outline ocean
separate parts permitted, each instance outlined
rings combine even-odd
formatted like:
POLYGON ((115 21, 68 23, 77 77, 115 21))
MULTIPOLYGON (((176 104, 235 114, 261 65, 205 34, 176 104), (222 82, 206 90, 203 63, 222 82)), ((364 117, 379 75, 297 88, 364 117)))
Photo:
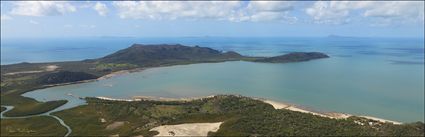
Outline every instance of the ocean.
POLYGON ((368 115, 403 122, 424 121, 424 39, 408 38, 359 38, 337 37, 309 38, 290 38, 286 37, 258 38, 202 37, 164 38, 128 38, 106 37, 93 37, 89 38, 33 39, 2 39, 1 46, 1 64, 7 64, 25 62, 46 62, 79 60, 101 57, 127 47, 134 43, 149 44, 172 44, 179 43, 184 45, 209 47, 223 51, 235 51, 247 56, 274 56, 296 51, 312 51, 323 52, 331 56, 330 58, 296 63, 279 64, 257 63, 239 61, 172 66, 150 69, 130 75, 121 76, 95 82, 55 87, 29 92, 23 95, 42 101, 61 99, 73 100, 64 107, 71 107, 85 103, 80 100, 67 96, 68 93, 79 96, 101 96, 117 98, 128 98, 132 96, 139 96, 190 97, 217 94, 238 94, 248 96, 265 98, 299 105, 321 111, 328 111, 341 112, 359 115, 368 115))

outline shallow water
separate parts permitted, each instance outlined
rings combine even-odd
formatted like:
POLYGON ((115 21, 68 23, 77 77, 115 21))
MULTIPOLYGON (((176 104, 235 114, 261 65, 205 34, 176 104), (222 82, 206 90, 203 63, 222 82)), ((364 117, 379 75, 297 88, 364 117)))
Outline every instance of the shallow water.
POLYGON ((178 43, 205 46, 224 51, 231 50, 247 55, 258 56, 270 56, 282 54, 293 51, 317 51, 329 54, 331 58, 299 63, 277 64, 242 62, 238 61, 234 62, 199 64, 177 66, 149 69, 142 72, 113 78, 96 82, 56 87, 29 92, 23 95, 42 101, 62 99, 71 100, 62 109, 84 104, 83 100, 66 95, 70 93, 77 96, 102 96, 118 98, 127 98, 138 95, 147 96, 184 97, 217 94, 238 94, 265 98, 292 103, 312 108, 321 111, 332 111, 363 115, 369 115, 402 122, 424 121, 424 39, 380 38, 373 39, 367 38, 225 38, 207 38, 150 38, 94 39, 79 39, 67 40, 82 43, 75 46, 70 44, 56 46, 47 40, 39 43, 44 43, 48 46, 41 44, 32 47, 18 44, 17 48, 13 46, 13 39, 2 43, 2 64, 24 61, 59 61, 101 57, 101 56, 126 47, 131 43, 178 43), (23 53, 21 58, 13 56, 19 53, 23 53))

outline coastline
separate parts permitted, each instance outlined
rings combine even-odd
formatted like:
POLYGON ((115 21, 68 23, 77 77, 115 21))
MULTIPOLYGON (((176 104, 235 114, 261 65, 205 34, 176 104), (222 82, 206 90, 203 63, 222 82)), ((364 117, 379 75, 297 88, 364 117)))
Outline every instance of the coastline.
MULTIPOLYGON (((267 99, 254 97, 249 97, 258 100, 271 105, 276 109, 284 109, 303 113, 307 113, 323 117, 334 119, 345 119, 352 116, 356 116, 356 115, 349 114, 345 113, 333 112, 316 112, 310 109, 300 106, 294 104, 279 102, 267 99)), ((175 65, 162 65, 154 67, 135 68, 133 69, 116 71, 102 76, 96 79, 92 79, 73 82, 63 83, 57 84, 45 85, 38 89, 48 88, 58 86, 63 86, 67 85, 85 83, 108 79, 111 78, 136 72, 140 72, 144 70, 154 68, 164 67, 177 66, 175 65)), ((98 96, 94 97, 99 99, 115 101, 140 101, 144 100, 165 101, 188 101, 200 99, 210 98, 216 95, 211 95, 209 96, 194 97, 182 98, 169 98, 165 97, 145 96, 134 96, 130 99, 120 99, 98 96)), ((400 122, 369 116, 362 116, 364 115, 356 117, 360 117, 376 121, 386 123, 384 122, 392 123, 397 125, 404 124, 400 122)), ((30 92, 35 90, 30 90, 30 92)))
MULTIPOLYGON (((285 103, 280 102, 267 99, 251 97, 249 97, 258 100, 271 105, 276 109, 284 109, 303 113, 307 113, 318 116, 323 117, 334 119, 346 119, 352 116, 355 116, 364 118, 384 123, 391 123, 396 125, 400 125, 404 123, 400 122, 369 116, 365 116, 363 115, 359 116, 345 113, 333 112, 316 112, 293 104, 285 103)), ((148 100, 155 101, 189 101, 201 99, 211 98, 217 96, 215 95, 211 95, 207 96, 194 97, 184 98, 170 98, 151 96, 134 96, 130 99, 120 99, 105 97, 99 96, 94 98, 103 99, 101 100, 120 101, 125 101, 129 102, 136 101, 148 100)))
POLYGON ((123 75, 124 75, 136 72, 140 72, 146 69, 149 69, 147 68, 137 68, 128 70, 123 70, 112 72, 110 73, 100 77, 94 80, 103 80, 118 76, 123 75))
POLYGON ((403 124, 403 123, 391 120, 384 119, 370 116, 366 116, 362 115, 359 116, 345 113, 333 112, 327 112, 321 113, 306 109, 298 107, 294 105, 288 104, 283 103, 270 100, 259 99, 262 101, 266 103, 270 104, 276 109, 285 109, 304 113, 308 113, 319 116, 324 117, 335 119, 346 119, 352 116, 355 116, 364 118, 380 122, 385 123, 392 123, 396 125, 398 125, 403 124))

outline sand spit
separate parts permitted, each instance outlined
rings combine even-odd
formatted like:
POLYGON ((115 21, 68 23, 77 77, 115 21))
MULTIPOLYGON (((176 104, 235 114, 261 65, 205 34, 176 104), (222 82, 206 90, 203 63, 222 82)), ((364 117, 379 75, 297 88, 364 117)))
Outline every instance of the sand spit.
POLYGON ((101 80, 108 79, 113 77, 127 74, 135 72, 139 72, 144 70, 147 68, 137 68, 135 69, 128 70, 124 70, 113 72, 111 73, 98 78, 97 80, 101 80))
POLYGON ((385 123, 386 122, 392 123, 398 125, 403 124, 401 122, 393 121, 379 118, 368 116, 358 116, 361 117, 373 120, 385 123))
POLYGON ((219 128, 222 123, 223 122, 219 122, 215 123, 191 123, 175 125, 165 125, 153 128, 149 131, 157 131, 160 133, 159 134, 155 136, 207 136, 208 132, 216 132, 219 128))
MULTIPOLYGON (((292 105, 274 101, 270 100, 258 99, 266 103, 270 104, 276 109, 285 109, 289 110, 294 111, 305 113, 309 113, 315 115, 329 118, 338 119, 345 119, 354 115, 344 113, 328 112, 320 113, 305 109, 292 105)), ((369 116, 358 116, 365 118, 381 122, 386 123, 386 122, 396 124, 401 124, 403 123, 395 121, 383 119, 369 116)))

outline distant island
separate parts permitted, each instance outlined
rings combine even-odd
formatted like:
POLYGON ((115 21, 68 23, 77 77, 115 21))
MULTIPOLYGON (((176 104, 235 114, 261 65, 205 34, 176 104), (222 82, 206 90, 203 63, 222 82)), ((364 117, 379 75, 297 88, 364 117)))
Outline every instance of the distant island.
POLYGON ((185 100, 153 100, 149 99, 125 100, 89 97, 85 99, 88 104, 42 116, 32 116, 50 111, 66 103, 66 100, 40 102, 20 95, 37 89, 82 82, 88 82, 110 77, 118 73, 127 73, 141 71, 147 68, 188 64, 233 61, 244 61, 264 63, 283 63, 309 61, 317 59, 330 58, 326 54, 318 52, 295 52, 273 57, 255 57, 245 56, 233 51, 224 52, 209 48, 196 46, 192 47, 178 44, 172 45, 165 44, 153 45, 134 44, 128 48, 120 50, 112 54, 96 59, 88 59, 80 61, 74 61, 39 63, 23 63, 1 66, 1 110, 4 117, 30 116, 26 118, 6 119, 1 119, 1 135, 8 136, 26 136, 30 135, 51 136, 71 135, 76 136, 88 135, 97 136, 110 136, 114 135, 125 136, 181 135, 172 131, 164 130, 166 125, 190 124, 185 126, 191 126, 198 123, 208 123, 205 128, 200 135, 225 136, 331 136, 424 136, 424 126, 422 122, 399 124, 368 118, 353 116, 348 116, 341 118, 330 117, 308 112, 296 108, 288 109, 292 106, 277 107, 269 102, 247 97, 232 95, 217 95, 209 97, 185 100), (63 119, 64 123, 58 123, 56 119, 63 119), (13 109, 8 109, 2 106, 13 106, 13 109), (65 128, 65 124, 72 128, 65 128))
MULTIPOLYGON (((1 69, 1 73, 5 78, 5 85, 9 85, 6 78, 21 75, 34 75, 36 81, 29 83, 44 85, 66 83, 86 80, 95 79, 113 72, 124 70, 129 70, 139 68, 166 66, 185 64, 217 62, 232 61, 245 61, 271 63, 281 63, 298 62, 324 58, 328 58, 329 56, 323 53, 317 52, 295 52, 273 57, 253 57, 240 55, 239 53, 232 51, 223 52, 206 47, 201 47, 197 46, 191 47, 178 44, 172 45, 165 44, 151 45, 134 44, 128 48, 121 50, 101 58, 93 59, 88 59, 81 61, 55 62, 47 63, 27 63, 27 62, 16 64, 6 65, 2 65, 1 69), (53 69, 47 67, 53 67, 53 69)), ((2 92, 7 91, 2 89, 2 92)))

